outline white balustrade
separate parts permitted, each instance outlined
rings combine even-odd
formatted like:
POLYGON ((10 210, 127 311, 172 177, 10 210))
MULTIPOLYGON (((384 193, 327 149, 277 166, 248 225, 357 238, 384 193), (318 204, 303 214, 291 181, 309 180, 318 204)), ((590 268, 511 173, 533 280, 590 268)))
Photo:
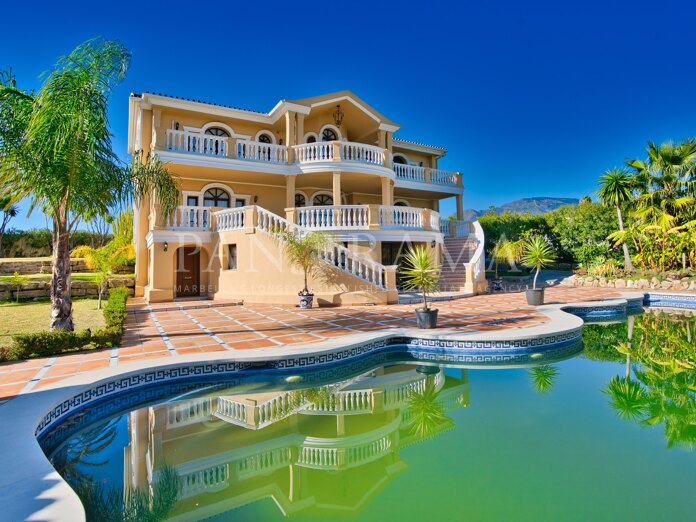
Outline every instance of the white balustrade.
POLYGON ((315 230, 318 229, 368 229, 369 225, 369 207, 366 205, 337 205, 335 206, 318 206, 297 208, 297 222, 299 226, 315 230))
POLYGON ((449 219, 441 221, 440 228, 441 232, 447 237, 467 237, 471 235, 472 229, 472 223, 468 221, 456 220, 451 220, 449 219))
POLYGON ((283 448, 275 448, 242 458, 237 463, 237 475, 240 480, 267 474, 284 467, 291 463, 292 456, 290 448, 285 447, 283 448))
POLYGON ((258 415, 258 427, 264 427, 283 419, 294 412, 298 406, 298 402, 294 401, 295 395, 293 392, 285 392, 262 403, 257 405, 258 415))
POLYGON ((403 229, 423 229, 423 209, 401 206, 388 206, 382 205, 379 210, 379 223, 382 228, 403 229))
POLYGON ((422 377, 420 379, 393 386, 385 387, 383 395, 383 405, 385 409, 399 407, 405 405, 412 395, 416 393, 421 393, 425 390, 426 378, 422 377))
POLYGON ((184 499, 204 493, 220 491, 228 486, 229 472, 229 468, 227 464, 221 464, 212 466, 208 468, 187 473, 179 476, 179 499, 184 499))
POLYGON ((179 152, 194 153, 212 156, 223 157, 227 157, 227 137, 214 136, 195 131, 168 129, 166 131, 166 149, 179 152))
POLYGON ((215 213, 216 223, 216 230, 218 231, 235 230, 245 228, 245 223, 246 207, 240 207, 238 208, 232 208, 219 211, 215 213))
MULTIPOLYGON (((321 260, 344 272, 359 278, 381 289, 385 289, 385 266, 371 259, 351 251, 340 245, 326 245, 319 255, 321 260)), ((297 234, 306 234, 310 229, 293 224, 261 207, 257 207, 257 228, 275 237, 279 237, 287 231, 292 231, 297 234)))
POLYGON ((178 206, 169 218, 167 224, 167 228, 177 230, 177 229, 198 230, 210 230, 210 224, 211 214, 209 208, 198 206, 178 206))
POLYGON ((265 162, 269 163, 284 164, 288 162, 288 148, 285 146, 246 140, 239 140, 236 144, 236 158, 242 160, 247 160, 265 162))
POLYGON ((458 178, 459 174, 455 172, 450 172, 439 169, 432 169, 430 173, 430 177, 431 183, 443 185, 457 186, 458 178))
POLYGON ((177 428, 209 420, 211 415, 210 398, 194 400, 179 403, 175 403, 167 406, 166 410, 167 428, 177 428))
POLYGON ((364 163, 384 166, 385 162, 385 149, 375 146, 361 143, 349 142, 340 142, 341 158, 344 161, 364 163))
POLYGON ((295 153, 297 163, 306 163, 328 161, 333 161, 333 146, 332 142, 317 142, 293 146, 295 153))
POLYGON ((436 211, 431 211, 430 216, 430 229, 436 231, 440 230, 441 228, 441 218, 440 214, 436 211))
POLYGON ((338 448, 329 448, 308 446, 304 446, 300 449, 297 464, 304 467, 322 469, 338 469, 338 448))
POLYGON ((425 169, 424 167, 394 163, 393 162, 392 167, 396 174, 398 179, 402 179, 408 181, 421 182, 425 182, 425 169))

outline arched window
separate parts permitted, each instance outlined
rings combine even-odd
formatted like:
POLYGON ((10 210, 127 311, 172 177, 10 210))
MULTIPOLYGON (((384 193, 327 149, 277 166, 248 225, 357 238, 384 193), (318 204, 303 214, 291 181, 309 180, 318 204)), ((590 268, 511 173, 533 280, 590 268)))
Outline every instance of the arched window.
POLYGON ((211 135, 219 137, 229 137, 229 133, 225 130, 221 128, 217 127, 212 127, 205 130, 205 134, 211 135))
POLYGON ((313 206, 322 206, 333 205, 333 197, 328 194, 318 194, 313 197, 313 206))
POLYGON ((297 208, 306 206, 306 199, 304 195, 300 193, 296 193, 295 196, 295 207, 297 208))
POLYGON ((313 135, 308 135, 306 139, 306 143, 314 143, 317 141, 315 136, 313 135))
POLYGON ((258 136, 258 141, 261 143, 271 144, 272 143, 272 139, 271 138, 268 134, 264 133, 263 133, 258 136))
POLYGON ((394 206, 403 207, 407 207, 409 206, 406 202, 402 201, 395 201, 394 204, 394 206))
POLYGON ((393 163, 398 164, 407 164, 407 161, 401 156, 396 156, 396 154, 393 158, 393 163))
POLYGON ((204 207, 213 207, 230 208, 230 197, 229 193, 224 190, 220 188, 212 188, 207 190, 204 194, 204 207))
POLYGON ((337 136, 335 132, 331 129, 327 128, 322 131, 322 135, 321 138, 323 142, 333 141, 337 141, 337 136))

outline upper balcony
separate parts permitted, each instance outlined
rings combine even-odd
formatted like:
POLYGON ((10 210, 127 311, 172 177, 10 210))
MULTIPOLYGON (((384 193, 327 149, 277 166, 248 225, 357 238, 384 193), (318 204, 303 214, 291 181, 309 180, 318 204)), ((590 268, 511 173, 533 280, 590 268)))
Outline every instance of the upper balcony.
POLYGON ((198 131, 166 129, 166 140, 161 155, 165 161, 182 162, 186 157, 167 155, 171 153, 209 158, 219 167, 267 171, 275 173, 294 174, 337 170, 363 172, 392 177, 399 185, 424 189, 428 186, 449 192, 458 192, 463 187, 461 173, 410 165, 394 163, 387 149, 364 143, 341 141, 318 142, 289 146, 205 134, 198 131))

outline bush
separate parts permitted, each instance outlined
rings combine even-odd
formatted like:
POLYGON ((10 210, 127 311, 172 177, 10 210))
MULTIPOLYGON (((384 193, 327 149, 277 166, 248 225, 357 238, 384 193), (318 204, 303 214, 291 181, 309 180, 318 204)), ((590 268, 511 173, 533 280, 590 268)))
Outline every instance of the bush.
POLYGON ((83 349, 91 349, 114 346, 119 344, 124 328, 124 323, 127 315, 126 306, 128 295, 126 288, 112 288, 110 292, 109 298, 103 312, 106 326, 93 332, 88 329, 70 332, 61 330, 17 334, 13 336, 13 344, 8 348, 0 349, 0 361, 7 360, 16 360, 53 355, 83 349))

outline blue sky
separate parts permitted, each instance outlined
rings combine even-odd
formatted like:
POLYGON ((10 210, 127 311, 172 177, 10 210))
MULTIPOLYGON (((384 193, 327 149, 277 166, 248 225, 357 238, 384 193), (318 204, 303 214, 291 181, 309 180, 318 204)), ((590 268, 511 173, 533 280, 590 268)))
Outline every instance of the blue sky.
MULTIPOLYGON (((397 136, 448 147, 442 168, 465 172, 466 206, 481 209, 524 196, 582 197, 593 192, 600 172, 634 156, 642 156, 646 141, 677 140, 696 135, 695 81, 693 28, 696 6, 693 2, 524 1, 398 2, 246 2, 241 1, 162 2, 13 2, 3 7, 3 29, 0 33, 0 70, 11 66, 21 87, 38 88, 39 75, 80 42, 98 35, 120 39, 134 54, 126 81, 114 92, 109 109, 116 151, 126 159, 127 94, 147 90, 266 111, 281 98, 300 98, 348 88, 403 127, 397 136)), ((16 227, 43 226, 44 219, 37 215, 12 222, 16 227)))

